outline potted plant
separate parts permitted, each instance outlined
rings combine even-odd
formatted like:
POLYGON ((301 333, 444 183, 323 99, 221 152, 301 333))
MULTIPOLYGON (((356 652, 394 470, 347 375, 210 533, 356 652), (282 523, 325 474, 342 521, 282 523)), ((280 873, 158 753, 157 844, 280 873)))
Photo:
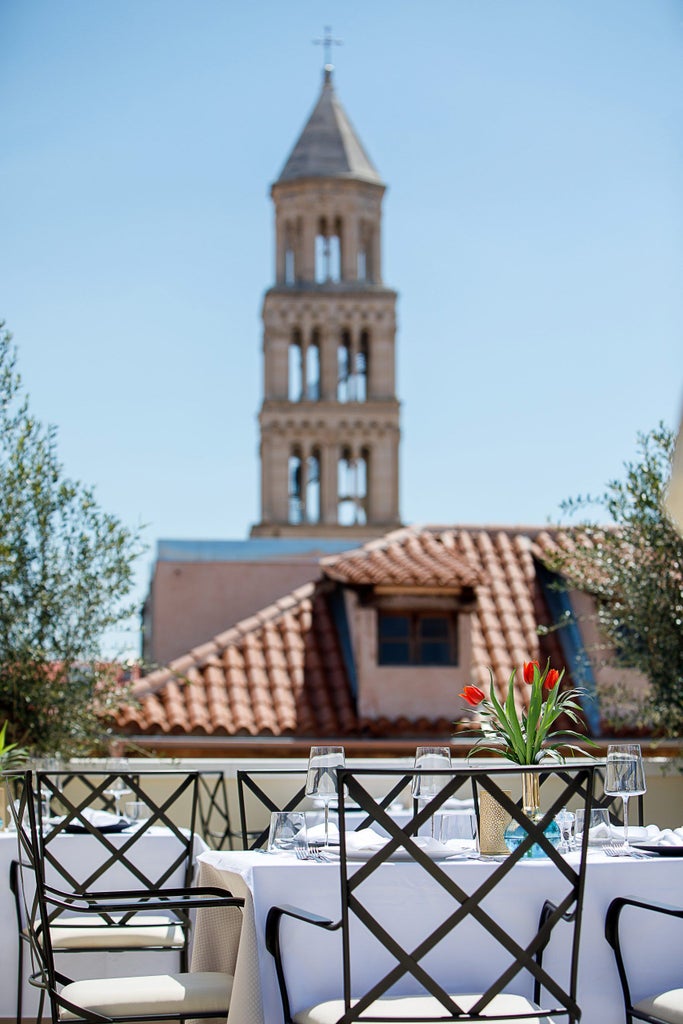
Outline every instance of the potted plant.
MULTIPOLYGON (((0 730, 0 772, 16 769, 26 762, 29 756, 29 751, 15 743, 6 743, 6 735, 8 723, 6 719, 0 730)), ((6 792, 4 780, 0 780, 0 827, 5 828, 7 824, 7 817, 6 792)))

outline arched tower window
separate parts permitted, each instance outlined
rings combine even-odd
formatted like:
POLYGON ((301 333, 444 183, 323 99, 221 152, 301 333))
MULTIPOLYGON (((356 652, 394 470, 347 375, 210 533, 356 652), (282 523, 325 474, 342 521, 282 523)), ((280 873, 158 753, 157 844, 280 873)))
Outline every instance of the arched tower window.
POLYGON ((341 248, 341 222, 338 218, 331 222, 325 217, 319 219, 315 245, 315 283, 337 282, 341 280, 342 253, 341 248))
POLYGON ((305 504, 305 518, 308 523, 316 523, 320 522, 320 513, 321 509, 320 496, 320 457, 318 449, 314 449, 307 461, 306 487, 305 504))
POLYGON ((366 221, 362 221, 359 230, 359 237, 357 255, 357 277, 360 282, 371 282, 374 280, 373 265, 373 229, 371 224, 366 221))
POLYGON ((349 330, 343 330, 337 350, 337 401, 342 402, 346 402, 351 399, 350 388, 350 381, 352 369, 351 362, 351 336, 349 330))
POLYGON ((305 359, 305 379, 306 383, 305 392, 306 399, 310 401, 317 401, 320 396, 320 338, 318 329, 315 329, 312 334, 311 340, 306 350, 305 359))
POLYGON ((304 369, 303 364, 303 350, 301 334, 298 329, 294 329, 291 336, 288 354, 288 400, 293 402, 300 401, 303 395, 304 369))
POLYGON ((368 453, 364 450, 360 456, 354 457, 349 448, 343 450, 338 465, 338 523, 343 526, 356 525, 365 525, 367 520, 367 485, 368 453))
POLYGON ((365 402, 367 399, 367 382, 368 364, 369 334, 367 330, 363 330, 360 335, 358 350, 356 351, 354 361, 354 369, 351 393, 352 400, 359 402, 365 402))
POLYGON ((294 449, 290 455, 288 467, 288 521, 292 524, 300 524, 303 520, 304 505, 302 487, 303 489, 303 467, 301 455, 299 449, 294 449))
POLYGON ((287 224, 285 231, 285 285, 293 285, 296 281, 296 270, 295 247, 296 232, 292 224, 287 224))

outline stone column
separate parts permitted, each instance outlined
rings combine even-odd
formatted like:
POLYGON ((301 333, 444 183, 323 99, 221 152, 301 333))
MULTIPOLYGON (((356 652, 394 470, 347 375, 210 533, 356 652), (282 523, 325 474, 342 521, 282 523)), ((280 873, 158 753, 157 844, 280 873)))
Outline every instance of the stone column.
POLYGON ((320 396, 323 401, 336 401, 337 389, 337 361, 338 329, 336 324, 327 324, 320 330, 320 396))
POLYGON ((355 282, 357 278, 358 225, 357 217, 350 212, 346 212, 342 219, 343 240, 342 245, 342 280, 349 282, 355 282))
POLYGON ((369 510, 372 523, 383 523, 396 522, 398 518, 398 499, 397 454, 395 439, 387 430, 383 430, 370 451, 370 460, 368 486, 369 510))
POLYGON ((287 401, 288 397, 289 361, 289 338, 286 332, 266 329, 264 341, 264 387, 266 399, 287 401))
POLYGON ((372 265, 372 272, 371 281, 375 284, 382 284, 382 270, 381 233, 379 224, 376 224, 372 232, 371 239, 372 265))
POLYGON ((311 283, 315 281, 315 250, 316 224, 317 218, 314 213, 307 213, 302 218, 302 248, 301 271, 301 281, 311 283))
POLYGON ((321 464, 320 468, 321 490, 321 521, 325 524, 335 524, 337 520, 337 505, 338 501, 337 488, 337 474, 338 446, 333 443, 325 443, 321 448, 321 464))
POLYGON ((275 278, 278 285, 285 284, 285 238, 286 234, 284 217, 281 211, 276 209, 275 228, 276 237, 275 256, 275 278))
POLYGON ((375 399, 395 398, 395 375, 394 340, 393 333, 389 327, 372 327, 370 334, 370 340, 368 357, 369 369, 368 392, 370 398, 375 399))
POLYGON ((287 439, 277 432, 272 432, 264 442, 264 447, 267 457, 264 461, 268 463, 267 477, 264 473, 264 487, 265 497, 263 518, 275 523, 286 523, 288 519, 288 487, 289 445, 287 439))

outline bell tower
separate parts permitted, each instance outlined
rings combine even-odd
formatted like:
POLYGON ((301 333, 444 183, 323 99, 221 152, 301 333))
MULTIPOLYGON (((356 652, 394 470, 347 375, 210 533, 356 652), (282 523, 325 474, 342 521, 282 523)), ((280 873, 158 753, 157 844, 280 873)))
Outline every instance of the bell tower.
POLYGON ((275 208, 276 261, 274 286, 266 292, 263 307, 264 397, 260 412, 261 521, 251 529, 251 536, 350 538, 380 536, 399 525, 399 407, 395 384, 396 292, 382 285, 381 220, 385 186, 359 140, 334 90, 331 64, 325 67, 321 94, 271 193, 275 208))

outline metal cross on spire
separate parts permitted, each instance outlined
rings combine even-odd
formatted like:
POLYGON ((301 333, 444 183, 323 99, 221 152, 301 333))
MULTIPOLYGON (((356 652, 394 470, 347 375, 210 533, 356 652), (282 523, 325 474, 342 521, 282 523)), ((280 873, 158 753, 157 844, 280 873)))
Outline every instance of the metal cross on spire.
POLYGON ((343 45, 343 40, 332 37, 332 30, 330 26, 324 26, 324 38, 313 40, 314 44, 324 46, 324 69, 326 81, 329 81, 331 72, 333 70, 332 57, 332 49, 334 45, 340 46, 343 45))

